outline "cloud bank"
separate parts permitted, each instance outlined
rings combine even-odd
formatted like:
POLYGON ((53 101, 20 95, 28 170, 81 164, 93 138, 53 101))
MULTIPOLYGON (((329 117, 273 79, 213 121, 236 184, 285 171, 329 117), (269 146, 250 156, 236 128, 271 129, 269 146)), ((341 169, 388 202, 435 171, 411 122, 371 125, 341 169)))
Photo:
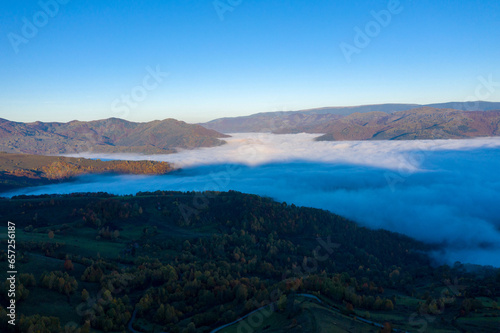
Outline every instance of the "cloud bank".
POLYGON ((466 150, 482 148, 500 148, 500 137, 490 138, 481 138, 466 140, 426 140, 404 141, 345 141, 339 142, 315 141, 313 139, 321 135, 304 133, 277 135, 262 133, 236 133, 230 138, 224 139, 228 144, 213 148, 203 148, 192 150, 180 150, 177 154, 163 155, 117 154, 100 154, 86 153, 65 155, 65 156, 108 159, 135 160, 151 160, 172 162, 177 166, 182 168, 203 165, 230 163, 249 165, 253 166, 270 163, 277 163, 297 160, 330 163, 339 163, 374 166, 391 169, 408 168, 414 171, 420 165, 419 156, 426 152, 450 150, 466 150))
POLYGON ((103 191, 119 194, 128 194, 140 191, 170 190, 191 191, 216 190, 221 191, 232 190, 268 196, 280 201, 329 210, 371 228, 381 228, 402 233, 422 241, 444 245, 442 251, 433 253, 435 257, 450 263, 457 261, 500 267, 500 138, 489 138, 465 140, 413 141, 314 142, 315 135, 304 134, 288 135, 254 134, 235 134, 225 146, 181 152, 177 154, 159 156, 103 155, 91 157, 131 159, 152 159, 172 162, 183 169, 165 176, 83 176, 75 182, 20 190, 5 195, 103 191))

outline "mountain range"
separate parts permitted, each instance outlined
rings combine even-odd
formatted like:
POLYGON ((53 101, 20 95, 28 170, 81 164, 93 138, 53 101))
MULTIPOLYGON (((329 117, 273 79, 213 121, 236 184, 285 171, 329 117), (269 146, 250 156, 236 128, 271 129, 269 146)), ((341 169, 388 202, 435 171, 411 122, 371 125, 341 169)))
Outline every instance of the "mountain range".
POLYGON ((174 153, 178 147, 187 149, 201 147, 211 147, 220 145, 225 142, 220 139, 228 136, 195 124, 190 124, 172 119, 160 120, 143 123, 137 123, 115 118, 109 119, 88 122, 78 121, 73 121, 66 123, 46 122, 23 123, 0 119, 0 151, 15 153, 42 154, 52 155, 57 154, 67 154, 85 152, 113 153, 120 152, 159 154, 174 153))
POLYGON ((260 113, 249 116, 217 119, 201 124, 190 124, 173 119, 158 120, 142 123, 132 122, 116 118, 95 121, 43 122, 24 123, 0 119, 0 152, 47 155, 72 154, 85 152, 98 153, 129 153, 162 154, 174 153, 179 149, 188 149, 219 146, 225 143, 222 139, 230 136, 222 133, 269 132, 278 134, 299 133, 308 133, 323 134, 315 140, 401 140, 424 139, 454 139, 500 135, 500 103, 488 102, 451 102, 447 103, 423 105, 413 104, 387 104, 346 107, 328 107, 297 111, 260 113))
POLYGON ((226 118, 217 119, 201 125, 207 128, 226 133, 249 132, 270 132, 279 134, 304 132, 323 134, 318 140, 390 140, 397 139, 401 140, 420 139, 455 139, 462 138, 500 135, 500 103, 486 102, 452 102, 422 106, 411 104, 386 104, 349 107, 322 108, 297 111, 260 113, 244 117, 226 118))

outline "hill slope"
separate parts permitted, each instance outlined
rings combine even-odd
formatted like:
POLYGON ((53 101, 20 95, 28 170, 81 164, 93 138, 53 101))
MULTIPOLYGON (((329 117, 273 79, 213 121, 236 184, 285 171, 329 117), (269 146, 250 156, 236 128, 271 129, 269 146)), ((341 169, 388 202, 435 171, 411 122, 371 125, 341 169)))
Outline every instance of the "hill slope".
POLYGON ((326 141, 337 140, 396 140, 431 139, 457 139, 500 135, 500 111, 461 111, 450 109, 438 109, 426 107, 389 114, 378 112, 359 114, 353 114, 342 118, 337 121, 331 121, 314 127, 313 131, 317 133, 327 133, 317 139, 326 141))
POLYGON ((144 161, 106 161, 78 158, 33 155, 27 154, 11 154, 0 151, 0 193, 10 189, 28 186, 33 186, 44 185, 69 179, 84 174, 96 174, 108 172, 123 174, 164 174, 174 169, 168 162, 144 161))
MULTIPOLYGON (((403 104, 388 104, 347 107, 330 107, 288 112, 276 112, 260 113, 244 117, 224 118, 213 120, 202 125, 208 128, 225 133, 250 132, 295 133, 301 132, 312 133, 331 133, 326 130, 341 126, 348 132, 356 131, 357 125, 364 125, 367 120, 374 120, 374 117, 383 122, 384 117, 390 118, 391 114, 414 110, 421 115, 422 119, 412 119, 417 123, 421 121, 429 125, 429 116, 433 111, 438 114, 431 116, 437 122, 431 125, 441 125, 442 109, 463 112, 459 117, 466 122, 473 122, 477 124, 484 122, 480 127, 489 127, 492 114, 483 112, 489 111, 500 110, 500 103, 486 102, 451 102, 431 105, 403 104), (357 124, 354 129, 349 126, 353 123, 357 124), (425 114, 418 111, 423 109, 427 110, 425 114)), ((457 132, 448 138, 468 136, 457 132)), ((486 133, 477 133, 477 136, 494 135, 496 134, 488 132, 486 133)))
MULTIPOLYGON (((415 332, 427 328, 429 332, 498 332, 498 305, 500 293, 500 270, 475 267, 477 274, 466 271, 466 265, 434 267, 424 253, 432 247, 401 235, 381 230, 369 230, 330 212, 280 203, 261 197, 234 192, 144 192, 133 196, 114 196, 103 193, 0 199, 0 218, 15 226, 16 268, 19 272, 17 313, 25 315, 18 320, 16 332, 61 332, 67 323, 74 323, 72 333, 77 330, 97 332, 124 331, 128 326, 139 332, 209 332, 266 305, 272 306, 272 310, 263 311, 243 322, 220 332, 354 332, 379 332, 379 327, 370 328, 366 323, 389 323, 395 330, 415 332), (208 201, 202 208, 198 203, 200 198, 208 201), (303 294, 311 295, 307 302, 303 294)), ((7 331, 8 280, 0 284, 0 331, 7 331)), ((3 239, 0 256, 7 266, 7 240, 3 239)))
MULTIPOLYGON (((317 140, 331 141, 336 140, 380 140, 445 139, 453 139, 492 136, 500 135, 500 111, 464 111, 452 109, 440 109, 428 107, 422 107, 393 113, 378 112, 354 113, 349 115, 325 114, 280 113, 264 114, 238 118, 230 118, 217 120, 212 124, 214 128, 226 129, 227 133, 236 132, 271 132, 279 134, 292 133, 312 133, 325 134, 317 140)), ((205 125, 210 128, 210 123, 205 125)))
POLYGON ((176 148, 185 148, 210 147, 220 145, 225 142, 219 139, 228 136, 198 125, 194 125, 172 119, 142 123, 136 123, 114 118, 88 122, 74 121, 63 123, 45 123, 41 122, 29 123, 13 122, 0 118, 0 151, 20 153, 39 154, 62 154, 86 152, 123 152, 146 153, 174 153, 176 148))

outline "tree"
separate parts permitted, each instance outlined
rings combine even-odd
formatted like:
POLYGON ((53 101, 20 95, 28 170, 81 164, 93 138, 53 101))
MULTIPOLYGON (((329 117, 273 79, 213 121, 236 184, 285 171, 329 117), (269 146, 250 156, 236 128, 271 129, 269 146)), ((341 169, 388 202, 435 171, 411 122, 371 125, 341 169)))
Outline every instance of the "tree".
POLYGON ((89 296, 89 294, 87 290, 85 289, 83 289, 81 293, 81 298, 83 302, 84 300, 84 302, 88 300, 89 296))
POLYGON ((170 323, 176 324, 178 321, 177 314, 176 316, 175 310, 171 305, 167 305, 165 308, 165 321, 167 324, 170 323))
POLYGON ((84 325, 82 327, 80 331, 80 333, 90 333, 90 321, 88 320, 86 320, 84 325))
POLYGON ((392 327, 391 323, 387 322, 386 323, 385 321, 384 326, 380 331, 382 333, 388 333, 392 332, 392 327))
POLYGON ((236 287, 236 298, 239 303, 241 303, 245 302, 248 296, 248 290, 246 286, 241 284, 236 287))
POLYGON ((380 310, 382 307, 384 303, 382 299, 378 296, 377 297, 374 303, 373 308, 376 310, 380 310))
POLYGON ((163 304, 161 304, 156 313, 156 317, 159 322, 164 323, 165 321, 165 308, 163 304))
POLYGON ((64 268, 66 271, 70 271, 74 269, 74 266, 71 260, 70 259, 66 259, 64 264, 64 268))
POLYGON ((183 332, 190 333, 196 333, 196 327, 194 323, 192 322, 190 322, 187 327, 185 331, 183 332))
POLYGON ((24 273, 26 274, 20 274, 19 278, 21 283, 24 284, 25 287, 36 286, 36 282, 35 278, 33 274, 28 274, 24 273))
POLYGON ((286 309, 287 305, 287 297, 284 293, 283 295, 281 295, 277 303, 279 312, 280 311, 284 311, 286 309))

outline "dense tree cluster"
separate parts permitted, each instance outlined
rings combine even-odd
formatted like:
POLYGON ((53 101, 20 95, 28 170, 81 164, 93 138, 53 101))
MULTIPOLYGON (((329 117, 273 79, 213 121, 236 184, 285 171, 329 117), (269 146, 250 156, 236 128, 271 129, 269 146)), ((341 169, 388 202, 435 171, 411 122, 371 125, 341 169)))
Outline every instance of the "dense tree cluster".
POLYGON ((111 290, 104 289, 100 291, 101 297, 97 300, 85 314, 84 317, 89 323, 92 328, 99 329, 106 332, 111 331, 123 331, 131 318, 131 308, 128 302, 128 298, 125 296, 125 301, 121 298, 113 297, 111 290))
POLYGON ((71 163, 64 161, 56 161, 41 168, 42 173, 42 177, 49 179, 65 179, 88 173, 96 173, 111 172, 129 174, 164 174, 172 170, 172 167, 167 162, 145 161, 108 161, 104 162, 100 161, 85 164, 71 163))
POLYGON ((40 286, 47 289, 54 290, 60 293, 67 295, 67 296, 75 292, 78 288, 78 283, 74 277, 68 275, 68 273, 59 271, 55 271, 48 273, 43 273, 40 279, 40 286))
MULTIPOLYGON (((421 302, 410 310, 421 314, 440 315, 445 308, 459 316, 465 316, 484 307, 477 297, 498 297, 500 293, 500 271, 488 269, 480 272, 480 278, 460 265, 434 267, 424 252, 432 248, 404 236, 381 230, 369 230, 339 216, 317 209, 302 208, 251 195, 234 192, 224 193, 158 192, 111 198, 105 194, 76 194, 65 196, 20 197, 9 201, 10 212, 27 233, 47 234, 48 240, 19 242, 20 255, 35 253, 59 259, 61 271, 46 272, 38 276, 38 285, 33 275, 19 275, 19 285, 26 290, 39 287, 78 298, 81 317, 77 330, 123 331, 135 312, 137 329, 144 330, 137 322, 148 322, 159 330, 175 332, 188 331, 204 331, 229 322, 259 307, 274 303, 278 311, 288 311, 296 295, 303 293, 317 295, 343 313, 402 310, 394 293, 410 295, 418 298, 421 302), (95 236, 90 240, 93 244, 121 246, 120 256, 80 254, 63 241, 65 236, 83 229, 95 236), (467 289, 448 296, 436 294, 433 290, 440 285, 447 286, 458 275, 458 285, 468 285, 467 289), (55 206, 60 216, 57 226, 51 224, 50 218, 55 206), (424 293, 421 287, 431 283, 435 286, 424 293)), ((39 316, 22 319, 34 327, 57 327, 61 322, 39 316)), ((30 300, 29 292, 21 292, 26 303, 30 300)), ((0 249, 0 260, 7 260, 0 249)), ((7 203, 0 200, 0 208, 7 203)))
POLYGON ((148 161, 105 161, 79 158, 75 158, 56 156, 47 156, 24 154, 9 154, 0 152, 0 192, 10 189, 15 188, 48 184, 56 182, 84 174, 119 173, 120 174, 140 174, 155 175, 168 173, 174 169, 168 162, 148 161))

